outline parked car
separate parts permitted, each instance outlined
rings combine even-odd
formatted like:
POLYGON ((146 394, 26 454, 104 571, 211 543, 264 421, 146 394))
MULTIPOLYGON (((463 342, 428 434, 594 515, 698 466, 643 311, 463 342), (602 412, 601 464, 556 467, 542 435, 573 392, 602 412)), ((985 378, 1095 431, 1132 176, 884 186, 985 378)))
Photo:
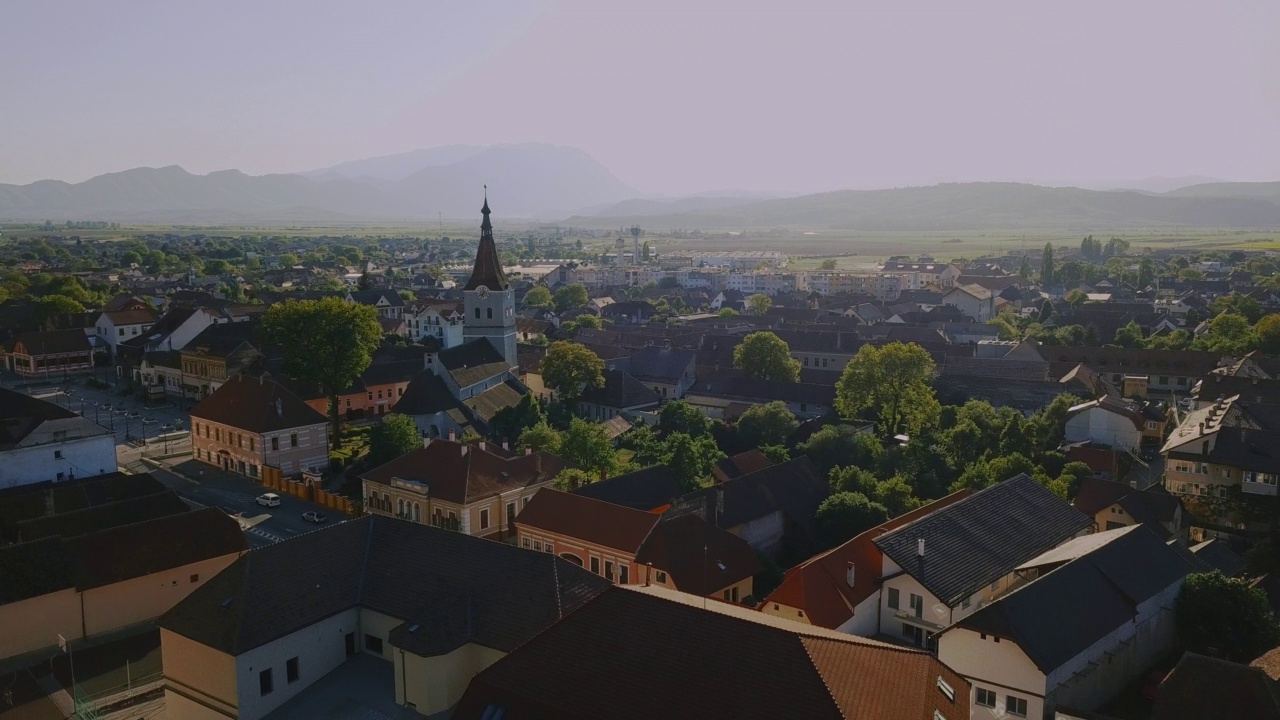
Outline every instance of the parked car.
POLYGON ((312 511, 304 512, 302 516, 305 521, 318 524, 323 523, 327 521, 327 516, 324 514, 312 511))
POLYGON ((281 505, 281 497, 274 493, 266 493, 257 497, 256 501, 259 505, 269 507, 276 507, 281 505))

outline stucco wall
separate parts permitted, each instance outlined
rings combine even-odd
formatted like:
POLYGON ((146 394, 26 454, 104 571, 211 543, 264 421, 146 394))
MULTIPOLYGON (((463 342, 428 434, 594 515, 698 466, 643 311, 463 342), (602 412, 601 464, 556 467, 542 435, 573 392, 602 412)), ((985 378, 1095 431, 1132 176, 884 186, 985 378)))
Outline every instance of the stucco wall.
POLYGON ((859 636, 871 636, 876 633, 879 622, 879 613, 880 594, 878 591, 855 606, 853 615, 847 621, 836 628, 840 631, 859 636))
POLYGON ((983 639, 981 635, 965 629, 953 628, 940 636, 938 646, 938 659, 969 680, 975 689, 970 698, 972 720, 1007 720, 1004 710, 1007 696, 1011 693, 1027 701, 1029 718, 1039 718, 1043 716, 1046 678, 1014 642, 1004 639, 998 642, 992 635, 983 639), (996 691, 997 699, 994 710, 975 705, 976 687, 996 691))
MULTIPOLYGON (((359 636, 360 612, 354 608, 330 617, 296 632, 244 653, 235 658, 235 675, 238 692, 239 717, 243 720, 255 720, 264 716, 346 661, 345 634, 351 632, 357 632, 357 651, 363 646, 359 636), (265 696, 260 693, 260 671, 272 669, 273 691, 265 696), (292 683, 287 682, 286 663, 292 657, 299 657, 299 680, 292 683)), ((167 659, 168 648, 163 648, 167 659)))
POLYGON ((108 434, 97 436, 43 444, 37 446, 16 448, 0 453, 0 488, 46 481, 58 480, 58 473, 63 473, 63 479, 88 477, 117 471, 117 463, 114 437, 108 434), (62 458, 55 457, 55 452, 61 452, 62 458))
POLYGON ((362 607, 359 612, 359 618, 361 630, 361 636, 358 643, 357 650, 391 661, 393 657, 393 649, 388 641, 390 631, 401 624, 403 620, 382 614, 362 607), (366 649, 365 636, 372 636, 381 639, 383 643, 381 655, 366 649))
POLYGON ((183 636, 161 628, 162 666, 166 683, 166 707, 169 718, 203 718, 224 716, 205 707, 210 706, 234 717, 238 703, 236 659, 183 636))
POLYGON ((88 636, 100 634, 159 617, 205 582, 237 559, 239 553, 232 553, 223 556, 89 590, 84 593, 84 620, 88 636))
POLYGON ((1066 421, 1064 439, 1069 442, 1076 442, 1086 440, 1119 448, 1134 449, 1139 447, 1142 437, 1142 431, 1135 427, 1131 419, 1098 407, 1094 407, 1078 413, 1066 421))
POLYGON ((497 650, 474 644, 467 644, 445 655, 430 657, 423 657, 396 649, 395 669, 396 699, 401 704, 411 703, 419 713, 429 715, 449 709, 459 701, 473 676, 502 658, 506 654, 497 650))
POLYGON ((79 594, 72 588, 0 606, 0 660, 16 655, 58 645, 57 635, 61 634, 69 640, 81 639, 82 635, 79 594))

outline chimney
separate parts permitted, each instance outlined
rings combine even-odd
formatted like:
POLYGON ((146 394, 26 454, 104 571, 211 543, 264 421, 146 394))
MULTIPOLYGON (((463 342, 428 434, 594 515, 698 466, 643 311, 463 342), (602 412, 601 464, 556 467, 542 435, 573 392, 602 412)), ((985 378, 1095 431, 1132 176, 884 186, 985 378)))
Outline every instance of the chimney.
POLYGON ((505 438, 502 443, 502 449, 505 451, 509 451, 509 441, 505 438))
POLYGON ((535 470, 537 475, 541 477, 543 470, 542 455, 543 454, 539 453, 534 454, 535 460, 535 470))
POLYGON ((478 444, 479 450, 483 451, 486 450, 486 441, 482 439, 483 440, 480 440, 478 444))
POLYGON ((451 442, 456 442, 456 432, 454 429, 450 429, 448 435, 448 440, 451 442))
POLYGON ((532 451, 531 447, 527 446, 525 446, 525 453, 524 453, 526 456, 531 454, 533 452, 532 451))
POLYGON ((282 418, 283 414, 282 403, 281 399, 277 398, 275 404, 276 411, 278 416, 282 418))
POLYGON ((724 514, 724 493, 723 486, 717 485, 715 490, 716 500, 716 524, 718 525, 719 518, 724 514))
POLYGON ((423 448, 425 448, 429 446, 431 442, 431 438, 428 436, 424 436, 423 439, 423 448))
POLYGON ((465 456, 466 455, 468 450, 468 446, 464 443, 460 445, 461 456, 465 456))
POLYGON ((918 557, 923 558, 925 555, 925 538, 919 538, 917 545, 917 553, 918 557))

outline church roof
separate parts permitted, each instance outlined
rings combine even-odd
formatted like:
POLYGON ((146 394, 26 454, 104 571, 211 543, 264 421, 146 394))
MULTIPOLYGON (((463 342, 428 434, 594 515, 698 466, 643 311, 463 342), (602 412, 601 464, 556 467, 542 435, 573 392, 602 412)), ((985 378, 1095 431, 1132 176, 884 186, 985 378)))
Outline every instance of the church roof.
POLYGON ((482 210, 483 220, 481 225, 482 233, 473 271, 463 291, 472 291, 483 285, 491 290, 505 290, 510 286, 502 268, 500 257, 493 236, 492 227, 489 216, 490 212, 486 197, 482 210))

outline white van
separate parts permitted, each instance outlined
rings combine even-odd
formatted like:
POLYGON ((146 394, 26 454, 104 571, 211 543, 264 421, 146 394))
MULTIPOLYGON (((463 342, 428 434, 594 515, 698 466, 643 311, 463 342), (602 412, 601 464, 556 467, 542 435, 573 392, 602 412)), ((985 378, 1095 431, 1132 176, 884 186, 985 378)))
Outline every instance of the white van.
POLYGON ((266 493, 256 497, 256 502, 260 505, 268 507, 275 507, 281 505, 281 497, 274 493, 266 493))

